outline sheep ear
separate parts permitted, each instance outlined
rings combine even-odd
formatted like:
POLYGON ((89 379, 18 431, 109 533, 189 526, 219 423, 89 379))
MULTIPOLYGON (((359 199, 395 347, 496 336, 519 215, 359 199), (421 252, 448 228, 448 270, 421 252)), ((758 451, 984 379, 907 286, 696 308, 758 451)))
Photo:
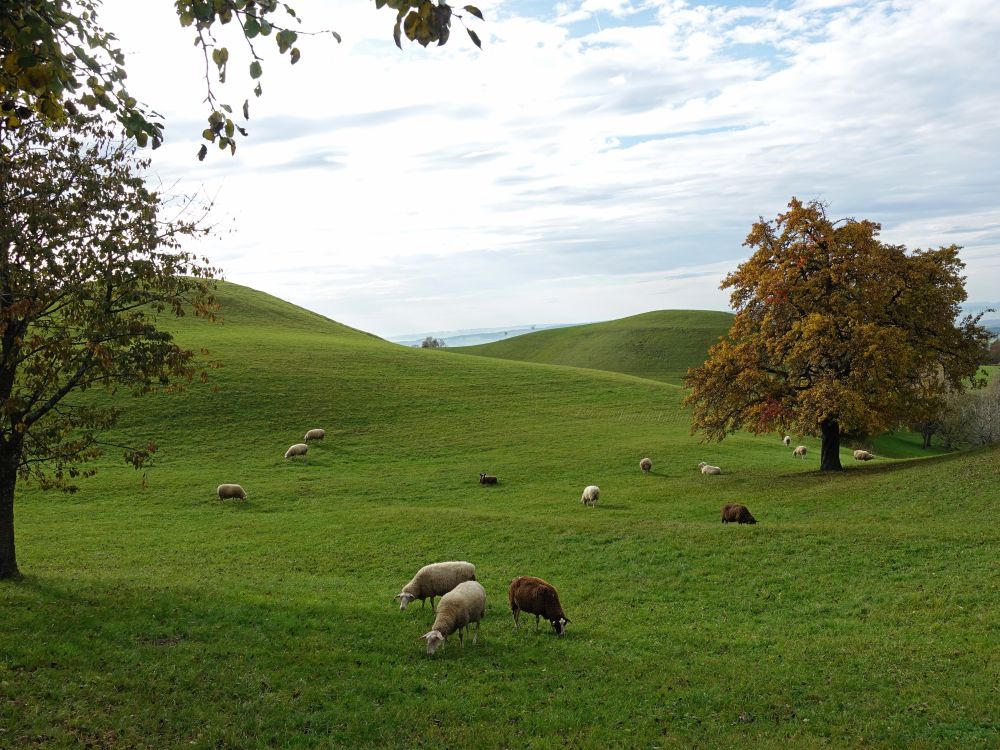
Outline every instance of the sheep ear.
POLYGON ((433 631, 432 631, 418 637, 418 640, 423 640, 427 639, 427 637, 431 635, 433 631))

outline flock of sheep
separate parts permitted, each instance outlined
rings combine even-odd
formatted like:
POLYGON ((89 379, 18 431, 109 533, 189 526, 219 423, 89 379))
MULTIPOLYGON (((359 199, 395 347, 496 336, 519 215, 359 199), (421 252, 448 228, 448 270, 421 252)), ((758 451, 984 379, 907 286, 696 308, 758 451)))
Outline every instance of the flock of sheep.
MULTIPOLYGON (((324 429, 315 428, 307 431, 304 437, 304 442, 291 445, 285 453, 283 458, 287 459, 299 456, 306 456, 309 448, 308 443, 309 441, 325 439, 326 433, 324 429)), ((236 499, 247 500, 247 494, 243 487, 238 484, 228 483, 217 486, 217 494, 220 501, 228 499, 236 499)))
MULTIPOLYGON (((485 613, 486 597, 485 588, 476 580, 475 565, 464 561, 449 561, 430 564, 421 568, 395 598, 400 601, 400 610, 404 610, 412 600, 420 599, 422 608, 426 599, 430 599, 435 618, 430 630, 421 637, 426 643, 426 654, 433 655, 448 636, 457 632, 462 646, 471 626, 475 626, 472 642, 477 643, 480 622, 485 613), (440 596, 436 611, 433 600, 440 596)), ((512 581, 508 590, 508 603, 517 629, 521 612, 536 615, 536 630, 540 617, 548 620, 557 635, 562 636, 569 621, 564 614, 555 588, 544 580, 531 576, 521 576, 512 581)), ((744 505, 729 502, 722 508, 721 523, 756 524, 756 520, 744 505)), ((325 439, 325 429, 310 429, 305 433, 304 442, 291 445, 283 456, 287 459, 307 455, 309 441, 325 439)), ((220 484, 217 489, 219 500, 234 499, 247 500, 247 494, 240 484, 220 484)), ((581 495, 581 503, 595 508, 600 497, 600 487, 588 484, 581 495)), ((722 475, 720 467, 701 462, 697 465, 703 475, 722 475)), ((479 482, 485 485, 497 485, 499 481, 496 475, 480 473, 479 482)), ((876 456, 865 450, 854 450, 855 460, 870 461, 876 456)), ((639 463, 642 472, 647 475, 652 469, 652 460, 645 456, 639 463)), ((807 448, 800 444, 793 451, 793 456, 805 459, 807 448)), ((791 436, 785 436, 782 442, 787 447, 791 445, 791 436)))
MULTIPOLYGON (((430 599, 433 612, 435 597, 440 597, 431 630, 419 637, 426 641, 426 654, 433 655, 448 636, 457 632, 464 648, 464 636, 468 634, 472 625, 476 626, 471 642, 477 643, 480 622, 485 613, 486 595, 484 587, 477 581, 475 565, 464 561, 449 561, 430 564, 420 568, 395 598, 399 600, 401 612, 413 600, 420 599, 422 608, 426 599, 430 599)), ((508 590, 508 600, 514 621, 515 629, 519 627, 520 613, 536 614, 536 629, 542 616, 550 622, 556 634, 562 636, 569 621, 563 611, 555 588, 542 579, 531 576, 521 576, 512 580, 508 590)))

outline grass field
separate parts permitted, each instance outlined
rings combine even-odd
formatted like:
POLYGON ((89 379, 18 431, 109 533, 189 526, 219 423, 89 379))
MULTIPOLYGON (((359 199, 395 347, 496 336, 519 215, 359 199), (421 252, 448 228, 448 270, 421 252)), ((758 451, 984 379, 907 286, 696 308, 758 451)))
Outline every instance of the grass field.
POLYGON ((663 310, 600 323, 541 331, 483 345, 453 348, 449 351, 513 360, 571 366, 618 372, 680 385, 688 369, 700 365, 704 360, 708 348, 727 332, 732 324, 733 314, 709 311, 663 310))
POLYGON ((75 496, 22 491, 16 505, 21 582, 0 584, 0 748, 69 747, 661 747, 998 747, 1000 683, 1000 529, 994 521, 1000 450, 849 466, 841 477, 819 476, 813 440, 808 461, 795 460, 776 437, 739 436, 708 446, 690 436, 678 386, 637 377, 394 346, 239 286, 225 285, 225 323, 182 320, 179 335, 227 363, 211 374, 218 391, 195 385, 184 395, 135 400, 115 440, 156 438, 161 450, 145 481, 109 456, 75 496), (487 591, 488 607, 476 647, 450 639, 434 659, 422 654, 433 613, 416 605, 401 613, 392 598, 421 564, 446 559, 470 559, 487 591), (565 638, 513 628, 504 593, 511 577, 538 574, 556 585, 571 623, 565 638), (329 431, 304 461, 284 461, 281 454, 311 426, 329 431), (718 509, 731 500, 749 505, 759 525, 722 526, 718 509), (213 492, 219 482, 242 482, 249 502, 219 504, 213 492), (590 482, 603 488, 597 509, 582 508, 579 493, 590 482), (720 464, 725 475, 705 478, 694 469, 699 459, 720 464), (479 471, 499 474, 499 487, 479 486, 479 471), (655 461, 651 476, 637 469, 644 454, 655 461))

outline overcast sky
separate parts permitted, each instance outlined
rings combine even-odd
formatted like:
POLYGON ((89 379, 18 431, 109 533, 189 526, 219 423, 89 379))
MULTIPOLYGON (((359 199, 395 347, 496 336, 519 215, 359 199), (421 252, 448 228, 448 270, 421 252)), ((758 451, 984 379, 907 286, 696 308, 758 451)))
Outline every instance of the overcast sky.
POLYGON ((213 195, 218 235, 199 246, 232 281, 263 290, 353 326, 384 336, 435 330, 605 320, 660 308, 728 309, 718 282, 748 254, 741 244, 757 217, 773 218, 794 197, 826 201, 833 217, 868 218, 883 223, 883 239, 912 247, 963 244, 970 301, 1000 300, 1000 5, 992 0, 849 2, 831 0, 716 2, 586 0, 553 4, 530 0, 479 0, 486 22, 469 21, 484 43, 480 52, 457 24, 445 48, 392 45, 393 12, 367 0, 294 2, 306 29, 336 29, 344 43, 325 37, 301 39, 302 59, 294 68, 267 49, 262 98, 254 100, 243 54, 231 39, 230 82, 216 92, 237 109, 249 94, 252 120, 234 158, 214 151, 203 164, 195 159, 205 121, 204 63, 168 1, 105 0, 102 22, 119 36, 127 57, 131 92, 166 116, 168 144, 153 154, 155 171, 175 190, 213 195))

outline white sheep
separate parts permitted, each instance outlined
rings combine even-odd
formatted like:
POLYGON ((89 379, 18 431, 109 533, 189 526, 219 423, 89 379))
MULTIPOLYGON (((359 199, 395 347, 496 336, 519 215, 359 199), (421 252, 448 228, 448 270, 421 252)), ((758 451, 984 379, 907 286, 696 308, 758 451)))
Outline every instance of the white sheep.
POLYGON ((304 456, 307 454, 309 447, 304 443, 291 445, 284 455, 285 459, 296 456, 304 456))
POLYGON ((247 494, 243 488, 238 484, 222 484, 217 487, 218 497, 220 501, 227 499, 238 499, 247 500, 247 494))
POLYGON ((722 471, 720 467, 707 464, 706 462, 700 462, 698 465, 700 470, 702 474, 711 475, 721 475, 722 471))
POLYGON ((581 498, 581 502, 585 505, 589 505, 595 508, 600 496, 600 487, 593 485, 588 485, 583 491, 581 498))
POLYGON ((790 436, 786 435, 783 439, 783 444, 787 447, 791 445, 792 440, 790 436))
POLYGON ((304 437, 304 441, 307 442, 311 440, 323 440, 325 437, 325 430, 316 428, 308 430, 304 437))
POLYGON ((484 588, 477 581, 465 581, 443 596, 439 602, 434 622, 430 631, 420 637, 426 640, 426 654, 433 655, 446 638, 457 630, 463 648, 464 644, 463 627, 467 633, 470 625, 474 623, 476 627, 472 643, 476 644, 478 637, 479 623, 485 613, 486 597, 484 588))
POLYGON ((804 459, 807 454, 807 447, 803 445, 800 445, 795 448, 793 452, 793 456, 802 458, 804 459))
POLYGON ((873 454, 866 450, 858 449, 859 450, 854 450, 853 455, 854 459, 860 461, 869 461, 874 459, 875 457, 873 454))
POLYGON ((644 474, 648 474, 650 471, 652 466, 652 462, 650 458, 646 457, 640 461, 640 468, 644 474))
POLYGON ((413 599, 420 599, 423 608, 426 597, 431 599, 432 611, 434 607, 434 598, 445 595, 461 583, 476 580, 476 570, 473 564, 463 561, 446 561, 427 565, 418 570, 411 580, 406 584, 395 598, 400 600, 400 610, 404 610, 413 599))

